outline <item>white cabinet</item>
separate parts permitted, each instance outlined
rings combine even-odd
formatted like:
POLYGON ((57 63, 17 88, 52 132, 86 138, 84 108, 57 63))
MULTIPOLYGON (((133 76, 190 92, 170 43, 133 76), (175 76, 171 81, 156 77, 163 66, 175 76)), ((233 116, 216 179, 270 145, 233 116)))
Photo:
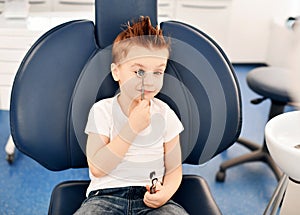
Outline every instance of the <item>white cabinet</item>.
POLYGON ((300 4, 298 0, 214 0, 172 0, 175 7, 174 19, 188 23, 198 28, 206 33, 218 43, 233 63, 266 63, 268 52, 268 46, 270 38, 271 26, 272 20, 279 17, 284 18, 291 16, 299 15, 300 7, 299 9, 300 4))
POLYGON ((47 11, 51 11, 52 6, 52 2, 49 0, 29 0, 30 7, 30 11, 33 12, 47 11))
MULTIPOLYGON (((36 39, 40 36, 40 32, 36 31, 31 31, 25 28, 11 28, 7 26, 0 28, 0 109, 8 110, 9 109, 11 89, 15 75, 20 64, 25 55, 36 39)), ((2 24, 4 22, 0 22, 2 24)))
MULTIPOLYGON (((29 8, 30 12, 45 11, 51 11, 52 9, 52 0, 28 0, 29 6, 29 8)), ((4 12, 5 6, 5 1, 7 0, 0 0, 0 13, 4 12)))
POLYGON ((263 0, 265 1, 257 0, 232 0, 232 13, 230 19, 230 24, 231 25, 227 26, 228 30, 228 46, 227 53, 231 61, 238 63, 265 63, 267 50, 268 42, 270 31, 270 26, 273 14, 275 10, 274 4, 276 0, 263 0))
POLYGON ((160 22, 170 20, 174 20, 175 18, 175 6, 176 0, 158 0, 158 21, 160 22))
POLYGON ((84 12, 45 12, 43 13, 31 13, 27 19, 6 19, 2 16, 0 16, 0 109, 8 110, 10 105, 10 97, 13 80, 21 62, 30 48, 39 37, 48 30, 60 24, 71 20, 82 19, 94 20, 94 13, 84 12))
POLYGON ((0 13, 2 13, 4 9, 4 6, 5 0, 0 0, 0 13))
MULTIPOLYGON (((275 18, 285 19, 291 16, 298 15, 300 14, 295 13, 295 7, 298 0, 247 0, 232 0, 232 13, 230 18, 230 22, 228 34, 228 46, 227 53, 231 61, 237 63, 268 63, 267 61, 269 50, 268 50, 270 41, 275 31, 272 32, 272 25, 275 18)), ((298 7, 300 6, 298 2, 298 7)))
POLYGON ((53 10, 56 11, 93 11, 94 7, 94 0, 53 0, 54 5, 53 6, 53 10))
POLYGON ((231 0, 177 0, 176 9, 176 19, 183 22, 190 24, 196 27, 202 31, 206 33, 216 41, 222 48, 226 49, 228 44, 228 28, 230 19, 231 7, 231 0))
POLYGON ((298 42, 296 41, 300 41, 300 40, 295 40, 296 36, 295 31, 287 27, 285 20, 279 19, 277 20, 273 20, 271 26, 270 36, 268 46, 267 52, 266 63, 271 66, 288 68, 290 63, 291 57, 291 53, 293 53, 293 49, 298 42))
MULTIPOLYGON (((91 11, 91 13, 94 9, 94 4, 95 0, 28 0, 29 6, 30 4, 29 11, 32 12, 38 12, 63 11, 91 11)), ((4 11, 5 1, 6 0, 0 0, 0 13, 4 11)))

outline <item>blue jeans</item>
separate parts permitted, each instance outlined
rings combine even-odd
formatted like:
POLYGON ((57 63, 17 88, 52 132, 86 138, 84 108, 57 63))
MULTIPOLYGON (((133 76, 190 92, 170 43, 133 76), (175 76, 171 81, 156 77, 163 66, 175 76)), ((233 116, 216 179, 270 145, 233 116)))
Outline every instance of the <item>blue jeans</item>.
POLYGON ((144 195, 146 191, 145 187, 124 187, 120 188, 115 188, 103 189, 96 191, 91 191, 87 199, 83 202, 81 206, 74 215, 126 215, 141 215, 146 214, 159 215, 163 214, 176 215, 183 215, 188 214, 183 208, 183 207, 171 200, 170 200, 164 205, 156 209, 146 206, 143 201, 144 195))

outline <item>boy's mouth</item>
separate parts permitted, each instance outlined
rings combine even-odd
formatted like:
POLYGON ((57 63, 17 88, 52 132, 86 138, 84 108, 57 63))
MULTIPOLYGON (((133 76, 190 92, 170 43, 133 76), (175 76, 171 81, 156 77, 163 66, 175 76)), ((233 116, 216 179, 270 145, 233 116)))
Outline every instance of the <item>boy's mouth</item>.
MULTIPOLYGON (((146 90, 145 88, 143 92, 146 94, 153 93, 156 91, 154 90, 146 90)), ((139 91, 140 92, 142 92, 141 88, 139 91)))

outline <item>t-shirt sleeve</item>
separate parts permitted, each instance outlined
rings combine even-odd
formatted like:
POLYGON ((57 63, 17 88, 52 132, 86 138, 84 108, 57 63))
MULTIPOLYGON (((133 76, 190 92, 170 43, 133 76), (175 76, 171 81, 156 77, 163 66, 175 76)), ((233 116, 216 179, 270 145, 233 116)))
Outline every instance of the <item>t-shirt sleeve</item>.
POLYGON ((181 122, 173 110, 169 107, 167 107, 166 114, 166 127, 164 137, 164 142, 168 142, 170 141, 184 130, 184 128, 181 122))
POLYGON ((86 126, 85 131, 86 134, 93 133, 104 135, 108 137, 109 137, 110 131, 110 115, 108 112, 107 107, 105 107, 105 103, 100 101, 100 102, 94 104, 90 110, 86 126))

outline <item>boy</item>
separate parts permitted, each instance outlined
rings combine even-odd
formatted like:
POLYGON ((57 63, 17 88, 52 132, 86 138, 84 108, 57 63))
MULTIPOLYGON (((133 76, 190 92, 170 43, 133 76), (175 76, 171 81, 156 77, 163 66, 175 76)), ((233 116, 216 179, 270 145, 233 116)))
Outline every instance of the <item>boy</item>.
POLYGON ((119 83, 120 91, 115 97, 102 100, 94 104, 91 109, 85 131, 88 135, 86 154, 88 162, 91 181, 87 191, 87 198, 75 214, 188 214, 182 207, 170 199, 179 187, 182 177, 181 154, 179 139, 179 134, 183 129, 181 122, 167 104, 154 97, 160 90, 163 84, 163 77, 169 55, 169 44, 165 41, 161 30, 152 26, 149 17, 140 17, 138 22, 128 25, 126 29, 118 35, 114 42, 112 50, 113 61, 111 68, 113 79, 119 83))

